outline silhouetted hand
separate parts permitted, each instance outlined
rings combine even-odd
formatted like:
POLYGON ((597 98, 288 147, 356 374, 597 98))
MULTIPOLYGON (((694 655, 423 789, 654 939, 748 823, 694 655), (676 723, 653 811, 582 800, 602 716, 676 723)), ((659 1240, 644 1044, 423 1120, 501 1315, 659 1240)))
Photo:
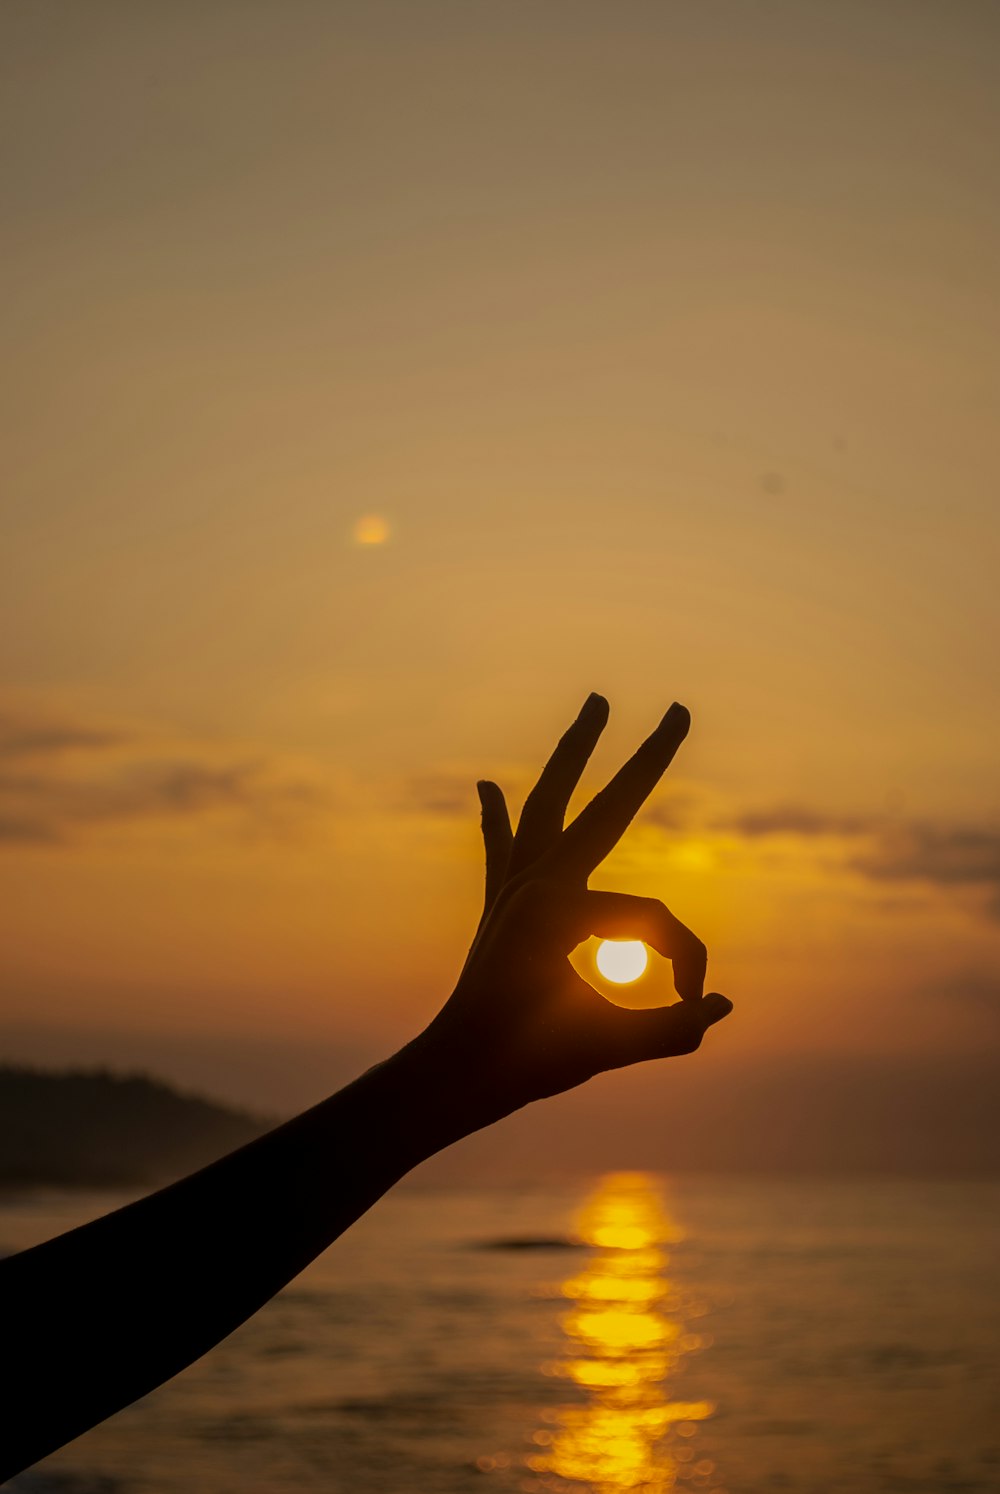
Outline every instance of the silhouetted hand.
POLYGON ((554 751, 526 801, 514 834, 501 788, 488 780, 479 784, 486 855, 486 896, 483 917, 455 991, 423 1037, 451 1052, 499 1113, 575 1086, 597 1073, 644 1060, 688 1053, 697 1049, 707 1028, 731 1012, 731 1002, 716 992, 703 997, 707 949, 659 900, 588 889, 588 877, 613 848, 674 757, 691 724, 688 710, 675 703, 654 732, 567 828, 563 825, 568 802, 608 718, 608 703, 592 694, 554 751), (572 968, 568 954, 590 936, 640 939, 671 960, 679 1003, 654 1009, 628 1010, 607 1000, 572 968))

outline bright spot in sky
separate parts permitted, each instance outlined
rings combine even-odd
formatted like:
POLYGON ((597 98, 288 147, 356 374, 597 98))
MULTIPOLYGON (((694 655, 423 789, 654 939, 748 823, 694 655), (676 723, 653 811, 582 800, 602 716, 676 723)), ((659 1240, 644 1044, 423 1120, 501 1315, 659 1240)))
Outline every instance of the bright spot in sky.
POLYGON ((629 983, 639 978, 647 968, 648 954, 645 944, 639 941, 617 941, 605 940, 599 945, 596 955, 597 968, 607 980, 620 984, 629 983))
POLYGON ((357 544, 364 546, 376 546, 384 544, 388 540, 390 532, 389 526, 385 519, 379 515, 370 514, 362 516, 356 520, 353 529, 353 536, 357 544))

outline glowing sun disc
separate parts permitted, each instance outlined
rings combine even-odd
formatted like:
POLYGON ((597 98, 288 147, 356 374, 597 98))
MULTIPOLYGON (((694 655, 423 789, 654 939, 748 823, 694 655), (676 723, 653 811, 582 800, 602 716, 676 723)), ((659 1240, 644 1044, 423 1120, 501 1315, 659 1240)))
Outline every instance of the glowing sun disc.
POLYGON ((631 983, 639 978, 647 968, 648 954, 645 944, 639 941, 621 941, 603 940, 596 951, 596 967, 606 979, 617 984, 631 983))

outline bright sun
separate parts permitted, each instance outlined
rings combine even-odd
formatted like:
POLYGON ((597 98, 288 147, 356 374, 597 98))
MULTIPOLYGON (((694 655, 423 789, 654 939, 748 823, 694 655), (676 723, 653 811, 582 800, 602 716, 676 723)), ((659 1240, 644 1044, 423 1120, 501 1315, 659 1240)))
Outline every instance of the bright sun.
POLYGON ((601 942, 596 953, 597 968, 606 979, 617 984, 624 984, 632 982, 639 978, 647 968, 648 954, 644 943, 637 941, 618 941, 606 940, 601 942))

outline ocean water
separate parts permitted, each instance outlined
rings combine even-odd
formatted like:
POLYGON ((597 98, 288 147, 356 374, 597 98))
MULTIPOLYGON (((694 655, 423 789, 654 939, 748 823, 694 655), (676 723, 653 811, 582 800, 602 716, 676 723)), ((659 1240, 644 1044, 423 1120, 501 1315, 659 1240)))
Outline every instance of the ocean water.
MULTIPOLYGON (((177 1379, 6 1486, 67 1494, 254 1494, 287 1490, 347 1494, 510 1494, 655 1494, 672 1489, 738 1494, 950 1494, 1000 1491, 1000 1182, 737 1178, 610 1174, 566 1185, 469 1192, 429 1191, 411 1183, 388 1197, 248 1325, 177 1379)), ((18 1249, 116 1205, 112 1195, 48 1195, 0 1202, 0 1245, 18 1249)))

